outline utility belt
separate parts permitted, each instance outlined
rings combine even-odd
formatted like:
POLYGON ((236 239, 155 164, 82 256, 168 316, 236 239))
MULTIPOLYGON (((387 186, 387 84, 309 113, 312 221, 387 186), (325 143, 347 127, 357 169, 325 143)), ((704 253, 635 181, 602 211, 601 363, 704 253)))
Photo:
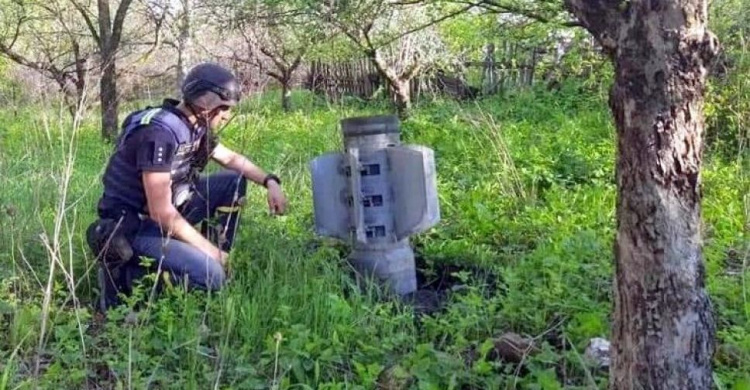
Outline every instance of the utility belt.
MULTIPOLYGON (((121 208, 112 210, 99 210, 100 217, 89 226, 86 233, 88 245, 99 260, 109 265, 116 267, 131 260, 134 254, 131 244, 143 222, 149 219, 148 213, 144 210, 139 211, 128 208, 121 208)), ((182 183, 174 187, 173 202, 176 209, 182 214, 189 203, 195 192, 192 183, 182 183)))
POLYGON ((120 209, 122 210, 102 210, 98 219, 91 223, 87 229, 86 236, 88 245, 96 256, 97 260, 113 267, 117 267, 131 260, 134 256, 134 252, 132 247, 132 243, 140 227, 143 220, 149 216, 132 210, 120 209))

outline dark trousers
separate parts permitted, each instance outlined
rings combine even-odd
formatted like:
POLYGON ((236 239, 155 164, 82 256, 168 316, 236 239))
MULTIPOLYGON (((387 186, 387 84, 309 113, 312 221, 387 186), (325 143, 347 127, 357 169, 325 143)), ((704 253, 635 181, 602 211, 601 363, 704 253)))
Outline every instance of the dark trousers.
MULTIPOLYGON (((224 284, 226 277, 225 271, 217 260, 191 245, 165 234, 156 222, 147 218, 141 224, 132 242, 135 258, 125 265, 126 284, 129 285, 147 273, 155 271, 168 272, 173 282, 182 282, 186 279, 190 287, 208 290, 216 290, 224 284), (149 265, 146 269, 140 265, 140 256, 151 260, 149 265)), ((224 251, 229 252, 232 247, 239 220, 240 199, 245 196, 247 184, 245 179, 235 171, 226 170, 201 178, 198 182, 191 198, 186 205, 180 207, 181 214, 192 225, 201 224, 202 233, 224 251)))

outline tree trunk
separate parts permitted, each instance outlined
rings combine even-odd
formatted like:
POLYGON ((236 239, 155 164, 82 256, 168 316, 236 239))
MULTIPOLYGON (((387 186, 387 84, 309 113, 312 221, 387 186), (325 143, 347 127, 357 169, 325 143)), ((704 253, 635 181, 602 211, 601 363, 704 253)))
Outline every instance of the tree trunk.
POLYGON ((177 69, 177 86, 179 91, 184 79, 187 74, 190 63, 190 54, 192 47, 192 13, 191 0, 181 0, 182 8, 181 20, 179 26, 177 69))
POLYGON ((127 12, 132 0, 121 0, 113 21, 111 17, 108 0, 97 0, 99 26, 98 43, 101 54, 101 60, 100 69, 102 73, 100 83, 100 98, 102 117, 101 121, 102 129, 102 137, 106 140, 114 140, 118 132, 118 99, 117 88, 116 57, 127 12))
POLYGON ((410 84, 409 80, 399 80, 391 84, 394 90, 395 98, 395 102, 397 113, 400 119, 405 120, 410 116, 411 112, 411 97, 410 84))
POLYGON ((101 58, 100 66, 101 76, 100 83, 101 131, 102 137, 106 140, 113 140, 117 134, 116 123, 116 77, 111 35, 112 28, 112 24, 108 0, 98 0, 99 46, 101 58), (115 118, 111 118, 114 108, 115 118))
POLYGON ((76 111, 78 111, 85 102, 85 96, 87 85, 87 58, 83 57, 81 53, 79 44, 75 41, 73 44, 73 50, 75 61, 76 76, 74 82, 76 89, 76 111))
POLYGON ((291 103, 291 92, 290 83, 291 81, 289 77, 288 77, 281 80, 282 88, 282 107, 285 112, 289 112, 292 108, 291 103))
POLYGON ((62 74, 58 75, 52 74, 51 77, 53 77, 57 83, 62 94, 63 101, 71 118, 75 118, 77 114, 79 108, 80 100, 78 94, 71 90, 69 83, 69 79, 62 74))
POLYGON ((616 74, 610 97, 610 105, 615 119, 618 137, 617 180, 617 234, 615 242, 614 321, 612 336, 612 365, 609 387, 616 389, 707 389, 712 387, 711 361, 714 349, 715 327, 711 304, 704 286, 705 275, 701 246, 700 174, 703 144, 704 118, 703 114, 704 92, 708 64, 716 53, 717 41, 706 28, 707 16, 705 0, 666 0, 634 1, 622 8, 619 2, 611 0, 568 0, 567 5, 587 29, 593 33, 613 60, 616 74))
POLYGON ((386 80, 390 91, 392 92, 396 110, 399 118, 403 120, 409 117, 411 113, 411 101, 410 80, 419 70, 419 64, 415 62, 406 70, 399 74, 383 59, 379 51, 375 49, 371 49, 366 51, 367 56, 375 67, 382 78, 386 80))
POLYGON ((116 79, 116 70, 114 56, 112 52, 103 59, 102 69, 102 75, 100 85, 100 97, 102 113, 102 137, 108 140, 112 140, 117 137, 118 129, 118 105, 116 79))

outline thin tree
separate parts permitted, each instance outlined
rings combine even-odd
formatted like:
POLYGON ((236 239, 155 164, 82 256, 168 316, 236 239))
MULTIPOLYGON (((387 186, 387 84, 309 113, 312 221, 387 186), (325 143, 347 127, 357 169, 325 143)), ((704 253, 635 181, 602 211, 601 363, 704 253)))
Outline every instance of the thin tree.
MULTIPOLYGON (((246 61, 261 69, 265 69, 265 73, 277 81, 282 88, 281 99, 282 107, 286 112, 291 110, 291 93, 293 77, 300 67, 304 58, 319 44, 326 41, 333 34, 315 19, 310 17, 299 5, 291 1, 283 3, 273 0, 251 0, 245 2, 245 12, 235 21, 239 31, 246 43, 249 54, 246 61), (272 63, 270 69, 263 64, 264 58, 272 63)), ((238 60, 244 56, 237 56, 238 60)))
POLYGON ((33 70, 54 82, 62 93, 63 101, 73 116, 83 104, 95 49, 85 37, 86 28, 74 18, 70 18, 70 13, 66 9, 66 3, 58 1, 33 1, 23 2, 10 1, 0 3, 0 55, 5 57, 18 64, 33 70))
POLYGON ((100 90, 100 96, 102 115, 102 137, 109 140, 114 139, 118 131, 118 105, 116 59, 116 54, 121 40, 125 19, 132 0, 122 0, 117 8, 114 19, 111 16, 109 0, 97 0, 99 32, 98 37, 90 22, 89 25, 92 29, 92 33, 99 45, 101 56, 100 69, 101 73, 100 90))
POLYGON ((285 111, 291 110, 291 89, 295 74, 301 67, 303 60, 321 43, 333 36, 332 31, 306 12, 303 0, 217 0, 213 7, 213 13, 221 25, 219 29, 229 35, 239 35, 244 43, 240 46, 228 47, 234 43, 224 44, 226 51, 230 52, 231 60, 250 65, 256 68, 262 73, 276 80, 281 87, 281 103, 285 111))
POLYGON ((380 74, 387 82, 394 94, 396 109, 400 117, 404 118, 408 116, 412 106, 411 81, 433 63, 445 61, 448 54, 439 35, 433 27, 439 23, 461 14, 472 8, 474 3, 460 7, 435 8, 422 1, 356 0, 347 2, 324 1, 316 3, 310 7, 320 20, 334 27, 350 40, 373 64, 380 74))
POLYGON ((178 54, 177 67, 177 84, 181 85, 192 63, 191 57, 193 44, 193 0, 180 0, 181 8, 178 15, 178 28, 179 32, 177 42, 177 50, 178 54))
POLYGON ((97 12, 95 25, 91 10, 85 5, 77 0, 68 0, 84 21, 97 45, 100 55, 100 61, 99 65, 101 74, 100 85, 101 121, 101 134, 104 139, 111 140, 116 136, 118 128, 118 104, 116 55, 120 44, 127 14, 133 0, 121 0, 115 12, 114 19, 112 18, 109 0, 97 0, 97 12))

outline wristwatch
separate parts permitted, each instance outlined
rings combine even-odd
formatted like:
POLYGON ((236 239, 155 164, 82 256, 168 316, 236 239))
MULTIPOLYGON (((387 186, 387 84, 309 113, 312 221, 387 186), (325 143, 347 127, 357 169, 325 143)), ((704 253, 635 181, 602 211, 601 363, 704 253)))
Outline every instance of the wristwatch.
POLYGON ((274 174, 267 174, 263 181, 263 186, 266 187, 267 187, 268 181, 272 180, 276 181, 278 185, 281 185, 281 181, 279 177, 274 174))

